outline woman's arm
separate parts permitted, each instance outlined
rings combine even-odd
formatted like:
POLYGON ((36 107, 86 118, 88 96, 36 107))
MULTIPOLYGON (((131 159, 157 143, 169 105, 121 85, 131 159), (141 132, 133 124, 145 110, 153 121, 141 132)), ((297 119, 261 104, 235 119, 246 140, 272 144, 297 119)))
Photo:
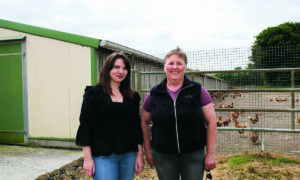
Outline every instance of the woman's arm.
POLYGON ((150 146, 151 139, 150 126, 151 122, 150 113, 142 109, 141 116, 141 123, 143 134, 144 142, 144 146, 147 163, 151 166, 154 166, 153 157, 152 159, 151 150, 151 144, 150 146))
POLYGON ((216 121, 216 117, 214 108, 213 103, 209 103, 208 105, 202 107, 204 113, 205 121, 207 125, 207 142, 206 149, 205 168, 206 170, 210 170, 215 168, 216 167, 215 148, 217 133, 216 121))
POLYGON ((83 151, 84 161, 83 168, 85 172, 89 177, 93 177, 93 176, 95 172, 95 165, 91 154, 91 150, 90 146, 83 146, 82 149, 83 147, 83 151))

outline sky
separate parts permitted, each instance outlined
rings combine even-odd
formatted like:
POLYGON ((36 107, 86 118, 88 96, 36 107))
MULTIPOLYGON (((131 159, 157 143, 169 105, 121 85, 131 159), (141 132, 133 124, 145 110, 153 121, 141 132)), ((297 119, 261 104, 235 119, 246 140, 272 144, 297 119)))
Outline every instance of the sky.
POLYGON ((12 21, 56 30, 111 41, 151 55, 163 54, 176 47, 180 47, 186 51, 194 51, 206 49, 218 49, 229 48, 250 47, 255 40, 255 36, 268 27, 272 27, 287 22, 300 22, 300 0, 182 0, 111 0, 5 0, 0 0, 0 19, 12 21))

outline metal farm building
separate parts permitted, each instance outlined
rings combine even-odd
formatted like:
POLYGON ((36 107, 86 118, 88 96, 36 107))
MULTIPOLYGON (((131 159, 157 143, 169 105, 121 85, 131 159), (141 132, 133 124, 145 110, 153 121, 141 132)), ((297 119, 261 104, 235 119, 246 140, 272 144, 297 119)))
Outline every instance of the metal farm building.
MULTIPOLYGON (((131 59, 134 72, 141 71, 163 71, 163 61, 159 58, 147 54, 112 42, 43 28, 9 21, 0 19, 0 81, 1 85, 0 92, 0 143, 13 144, 23 144, 45 146, 51 146, 74 147, 74 140, 79 122, 78 121, 82 99, 83 91, 86 85, 95 84, 100 70, 105 59, 108 55, 114 51, 124 51, 131 59)), ((134 88, 147 89, 151 86, 160 81, 164 75, 160 75, 153 80, 149 81, 147 85, 140 86, 141 83, 137 81, 138 73, 133 73, 133 84, 134 88)))

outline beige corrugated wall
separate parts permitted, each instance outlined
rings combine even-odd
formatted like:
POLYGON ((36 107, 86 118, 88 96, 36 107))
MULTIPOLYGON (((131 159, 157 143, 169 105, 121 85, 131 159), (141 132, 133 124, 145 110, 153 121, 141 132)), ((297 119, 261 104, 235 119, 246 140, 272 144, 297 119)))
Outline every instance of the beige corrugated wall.
POLYGON ((27 84, 28 96, 28 112, 29 136, 34 137, 72 138, 76 136, 82 98, 85 86, 91 83, 91 48, 80 45, 65 42, 37 36, 15 31, 0 28, 0 37, 4 37, 25 35, 26 37, 27 84))

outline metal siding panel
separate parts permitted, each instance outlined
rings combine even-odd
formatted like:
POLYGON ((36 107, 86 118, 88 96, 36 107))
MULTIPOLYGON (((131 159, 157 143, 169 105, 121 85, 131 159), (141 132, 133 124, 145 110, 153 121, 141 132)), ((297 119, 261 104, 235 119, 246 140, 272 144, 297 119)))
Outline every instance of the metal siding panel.
POLYGON ((91 49, 91 84, 96 84, 97 82, 97 53, 96 49, 92 48, 91 49))
POLYGON ((17 53, 21 53, 22 51, 22 47, 20 43, 6 43, 4 44, 0 44, 0 54, 4 54, 17 53))
MULTIPOLYGON (((23 102, 23 90, 22 67, 22 55, 7 55, 5 56, 0 56, 0 82, 2 87, 5 87, 0 89, 0 130, 9 131, 16 130, 20 130, 24 131, 23 102)), ((24 135, 6 132, 0 132, 0 142, 9 143, 20 143, 20 141, 24 141, 24 135)), ((0 54, 6 53, 5 54, 9 53, 21 52, 22 47, 20 43, 15 43, 11 44, 0 44, 0 54)))

